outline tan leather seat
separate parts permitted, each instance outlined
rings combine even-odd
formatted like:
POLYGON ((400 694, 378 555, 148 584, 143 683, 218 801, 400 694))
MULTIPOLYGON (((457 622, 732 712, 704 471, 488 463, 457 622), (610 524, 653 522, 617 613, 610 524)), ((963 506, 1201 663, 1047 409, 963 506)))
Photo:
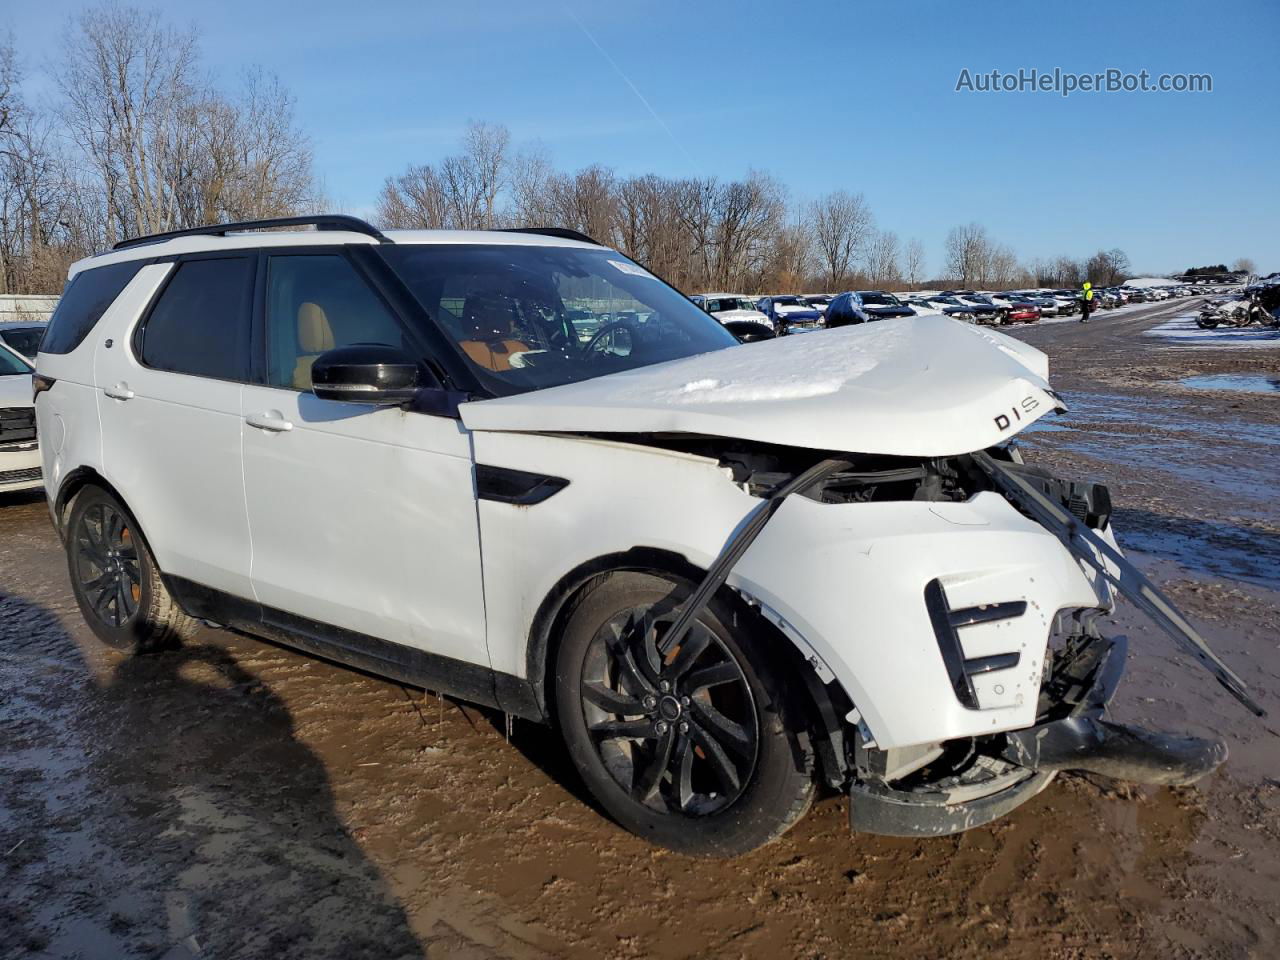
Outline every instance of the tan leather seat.
POLYGON ((313 302, 304 302, 299 308, 297 316, 297 332, 298 356, 293 375, 293 385, 295 389, 308 390, 312 388, 311 368, 317 357, 326 351, 335 348, 335 339, 324 309, 313 302))
POLYGON ((511 356, 528 351, 530 347, 526 342, 509 339, 491 341, 470 340, 462 341, 460 345, 469 358, 478 365, 496 372, 511 370, 511 356))
POLYGON ((517 333, 513 304, 507 296, 500 294, 476 293, 467 298, 462 319, 464 328, 470 331, 471 338, 458 341, 459 345, 473 362, 482 367, 497 372, 511 370, 511 356, 531 350, 529 343, 512 337, 517 333))

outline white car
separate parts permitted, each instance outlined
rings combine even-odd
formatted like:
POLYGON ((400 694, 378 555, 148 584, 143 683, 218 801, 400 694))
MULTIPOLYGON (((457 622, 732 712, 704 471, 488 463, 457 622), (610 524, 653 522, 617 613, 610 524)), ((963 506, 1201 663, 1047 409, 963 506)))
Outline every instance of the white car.
POLYGON ((755 323, 774 330, 774 325, 771 319, 756 308, 754 300, 744 295, 728 293, 708 293, 692 296, 691 300, 713 316, 723 324, 744 323, 755 323))
POLYGON ((33 398, 33 369, 26 359, 0 341, 0 494, 40 488, 42 483, 33 398))
MULTIPOLYGON (((96 636, 126 653, 155 653, 187 636, 194 618, 284 642, 300 650, 557 727, 575 767, 604 810, 643 838, 688 854, 734 856, 776 838, 805 812, 818 783, 849 793, 853 828, 922 837, 954 832, 994 819, 1041 791, 1061 768, 1087 768, 1152 782, 1190 782, 1222 762, 1225 745, 1135 732, 1102 719, 1126 658, 1124 642, 1098 632, 1116 586, 1149 607, 1167 602, 1117 551, 1105 487, 1060 480, 1020 461, 1010 438, 1062 404, 1048 384, 1045 354, 1011 338, 932 316, 742 345, 687 298, 631 260, 570 231, 379 231, 351 217, 324 216, 224 225, 133 240, 78 264, 39 354, 37 410, 50 511, 65 543, 75 598, 96 636), (584 340, 572 315, 595 330, 584 340)), ((1169 628, 1243 700, 1243 686, 1180 619, 1169 628)))

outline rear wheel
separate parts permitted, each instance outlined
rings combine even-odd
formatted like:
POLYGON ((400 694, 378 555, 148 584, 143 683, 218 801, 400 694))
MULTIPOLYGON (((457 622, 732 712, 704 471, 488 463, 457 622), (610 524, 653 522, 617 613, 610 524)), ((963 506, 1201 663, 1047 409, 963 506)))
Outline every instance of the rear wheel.
POLYGON ((195 626, 192 620, 183 613, 166 590, 154 560, 131 515, 118 500, 102 488, 90 486, 78 495, 68 522, 66 550, 73 591, 82 614, 95 634, 110 646, 128 653, 146 653, 174 645, 195 626))
POLYGON ((688 582, 660 575, 625 572, 601 577, 583 590, 570 611, 557 657, 556 686, 558 720, 569 751, 589 790, 621 825, 652 842, 692 856, 735 856, 770 842, 796 822, 808 808, 813 795, 812 758, 800 713, 792 707, 781 671, 785 658, 763 656, 764 629, 749 610, 734 611, 722 597, 712 601, 677 648, 666 650, 652 617, 672 610, 691 590, 688 582))

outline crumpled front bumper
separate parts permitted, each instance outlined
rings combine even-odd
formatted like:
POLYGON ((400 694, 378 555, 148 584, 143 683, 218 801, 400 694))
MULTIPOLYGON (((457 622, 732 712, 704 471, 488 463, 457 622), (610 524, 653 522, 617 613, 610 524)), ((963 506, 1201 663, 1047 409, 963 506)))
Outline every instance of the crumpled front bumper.
POLYGON ((1216 769, 1228 756, 1223 741, 1171 735, 1115 724, 1102 717, 1124 670, 1128 644, 1125 637, 1094 638, 1071 656, 1063 657, 1046 684, 1046 720, 1034 726, 992 737, 986 746, 998 746, 991 763, 1005 763, 1005 770, 984 784, 908 792, 882 785, 854 782, 850 789, 850 828, 856 831, 896 836, 943 836, 980 826, 1007 814, 1042 791, 1060 770, 1080 770, 1146 784, 1181 785, 1192 783, 1216 769))

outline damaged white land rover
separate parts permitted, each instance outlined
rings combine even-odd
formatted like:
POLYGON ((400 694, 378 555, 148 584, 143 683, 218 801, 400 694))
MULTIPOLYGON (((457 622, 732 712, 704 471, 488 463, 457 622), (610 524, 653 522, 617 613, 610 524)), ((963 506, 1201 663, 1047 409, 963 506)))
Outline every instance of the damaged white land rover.
POLYGON ((1062 404, 1049 387, 1045 355, 1000 334, 929 316, 741 345, 714 319, 627 257, 565 230, 382 233, 353 217, 325 216, 216 226, 131 240, 75 266, 38 358, 35 392, 45 483, 81 610, 101 640, 130 653, 161 651, 202 620, 557 727, 588 789, 620 824, 658 844, 690 854, 734 856, 776 838, 802 815, 818 787, 847 792, 853 829, 900 835, 946 834, 992 820, 1038 793, 1060 769, 1081 768, 1156 783, 1190 783, 1226 758, 1224 744, 1120 727, 1102 718, 1125 662, 1125 642, 1096 628, 1118 590, 1137 602, 1255 710, 1242 684, 1116 548, 1105 487, 1061 480, 1022 462, 1009 438, 1062 404))

